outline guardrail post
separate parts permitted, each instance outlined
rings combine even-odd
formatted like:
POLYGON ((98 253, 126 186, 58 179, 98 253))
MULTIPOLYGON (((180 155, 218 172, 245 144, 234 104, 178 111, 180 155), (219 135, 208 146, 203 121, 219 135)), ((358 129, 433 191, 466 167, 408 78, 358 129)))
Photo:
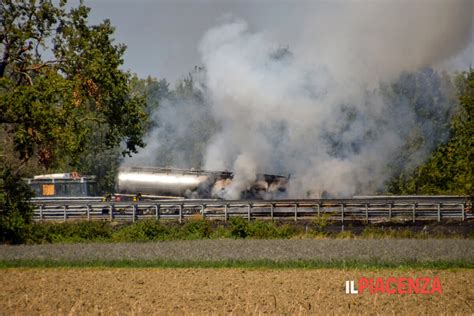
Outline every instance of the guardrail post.
POLYGON ((317 206, 317 214, 319 218, 320 216, 320 203, 318 203, 317 206))
POLYGON ((88 203, 86 210, 86 212, 87 220, 90 221, 90 206, 88 203))
POLYGON ((224 209, 224 221, 227 222, 228 216, 228 204, 225 204, 224 209))
POLYGON ((43 209, 44 205, 42 203, 40 206, 40 221, 44 220, 43 219, 43 209))
POLYGON ((202 219, 204 220, 206 218, 205 215, 205 204, 201 204, 201 209, 202 219))
POLYGON ((159 220, 160 216, 160 206, 159 204, 155 204, 155 212, 156 220, 159 220))
POLYGON ((63 218, 65 222, 67 219, 67 205, 64 205, 63 208, 64 214, 64 218, 63 218))
POLYGON ((389 220, 393 219, 392 218, 392 203, 390 203, 389 206, 389 212, 388 217, 389 215, 389 220))
POLYGON ((413 210, 412 215, 412 222, 415 223, 416 211, 416 203, 413 203, 412 210, 413 210))
POLYGON ((270 211, 271 213, 270 212, 271 217, 272 222, 274 218, 274 205, 272 202, 270 211))
POLYGON ((437 208, 437 219, 439 223, 441 220, 441 205, 442 204, 438 203, 437 208))
POLYGON ((344 203, 342 203, 341 206, 341 223, 344 224, 344 203))
POLYGON ((248 216, 246 217, 248 217, 248 221, 252 220, 251 219, 251 209, 252 207, 250 203, 249 203, 247 207, 248 216))
POLYGON ((298 205, 296 202, 294 205, 294 219, 295 223, 297 221, 298 211, 298 205))
POLYGON ((109 220, 112 221, 113 221, 113 210, 114 208, 112 204, 109 204, 109 220))
POLYGON ((369 221, 368 205, 369 204, 365 204, 365 220, 367 224, 369 221))
POLYGON ((461 216, 463 222, 465 219, 465 207, 464 203, 462 204, 461 205, 461 209, 462 213, 461 216))
POLYGON ((132 222, 135 222, 136 218, 136 214, 137 206, 134 202, 132 212, 132 222))
POLYGON ((182 223, 183 217, 183 204, 180 204, 179 207, 179 223, 182 223))

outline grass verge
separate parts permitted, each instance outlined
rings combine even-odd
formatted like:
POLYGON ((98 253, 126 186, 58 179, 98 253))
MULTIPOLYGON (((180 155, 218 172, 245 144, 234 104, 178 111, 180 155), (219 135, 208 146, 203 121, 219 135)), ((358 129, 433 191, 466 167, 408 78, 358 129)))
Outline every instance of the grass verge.
POLYGON ((279 269, 354 269, 381 269, 386 268, 409 269, 474 269, 474 263, 465 261, 437 261, 429 262, 409 261, 401 263, 389 262, 338 261, 324 262, 326 261, 283 261, 261 260, 237 261, 181 261, 159 260, 120 260, 104 261, 100 260, 88 261, 36 260, 4 260, 0 262, 0 269, 13 268, 120 268, 256 268, 279 269))

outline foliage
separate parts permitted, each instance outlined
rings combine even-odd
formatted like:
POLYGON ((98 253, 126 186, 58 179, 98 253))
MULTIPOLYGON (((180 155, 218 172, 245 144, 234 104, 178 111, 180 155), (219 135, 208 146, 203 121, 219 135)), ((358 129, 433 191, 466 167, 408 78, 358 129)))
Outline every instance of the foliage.
POLYGON ((150 78, 135 80, 133 86, 136 94, 146 96, 148 104, 146 110, 150 115, 150 120, 147 126, 148 130, 146 138, 147 146, 133 159, 133 163, 152 166, 171 166, 181 168, 202 168, 204 163, 204 154, 211 139, 219 127, 213 117, 209 101, 206 97, 206 88, 203 84, 202 78, 205 74, 205 69, 197 67, 189 75, 178 81, 174 89, 170 89, 167 81, 150 78))
POLYGON ((31 197, 31 193, 29 189, 19 176, 13 173, 9 168, 2 166, 0 169, 0 241, 4 242, 19 243, 24 242, 28 234, 29 225, 32 219, 32 209, 30 205, 27 201, 31 197))
POLYGON ((172 229, 168 228, 158 221, 152 220, 146 220, 142 221, 139 221, 128 226, 123 227, 115 232, 112 237, 113 240, 121 242, 126 241, 150 241, 167 240, 169 239, 168 235, 172 234, 172 229))
POLYGON ((326 214, 322 214, 322 216, 317 216, 319 217, 314 218, 312 222, 314 226, 314 230, 318 233, 323 233, 328 225, 331 224, 330 218, 332 215, 328 213, 324 213, 326 214))
POLYGON ((187 222, 182 225, 167 225, 155 220, 146 220, 142 221, 139 221, 131 225, 120 228, 113 233, 112 240, 121 242, 126 241, 156 241, 190 239, 201 239, 210 237, 212 230, 209 222, 204 220, 194 220, 187 222))
POLYGON ((157 111, 162 100, 166 99, 170 96, 171 92, 169 88, 169 83, 164 79, 159 80, 150 76, 144 79, 140 79, 137 75, 131 76, 130 85, 130 89, 133 96, 145 98, 146 108, 145 106, 145 111, 150 119, 148 121, 146 126, 146 130, 150 131, 149 130, 157 126, 156 122, 153 118, 153 114, 157 111))
POLYGON ((474 72, 471 68, 471 70, 457 76, 456 81, 459 97, 460 109, 454 118, 451 123, 451 135, 448 141, 437 148, 433 153, 428 161, 419 167, 408 177, 401 176, 396 180, 396 184, 392 190, 394 193, 415 194, 459 194, 472 195, 474 192, 473 182, 474 183, 473 171, 474 167, 474 148, 473 144, 474 126, 473 116, 474 108, 474 72))
POLYGON ((201 239, 210 238, 213 230, 210 222, 206 220, 192 220, 190 221, 185 223, 180 230, 182 235, 183 239, 201 239))
POLYGON ((64 0, 57 6, 46 0, 35 2, 5 0, 2 5, 3 12, 1 40, 3 56, 0 69, 0 123, 13 135, 15 151, 19 154, 19 159, 29 159, 35 155, 44 166, 51 166, 61 157, 70 157, 74 163, 74 155, 81 152, 94 125, 106 125, 105 140, 110 147, 124 140, 126 145, 125 153, 135 152, 137 147, 143 145, 141 140, 142 132, 141 123, 146 115, 142 112, 143 99, 130 97, 128 85, 129 75, 119 69, 125 49, 124 45, 112 45, 113 28, 108 20, 94 26, 87 25, 89 9, 81 4, 67 13, 64 0), (47 47, 51 40, 52 48, 47 47), (42 57, 52 55, 51 59, 42 57))
POLYGON ((181 223, 153 220, 142 220, 132 223, 117 224, 108 222, 96 222, 32 223, 25 226, 17 243, 57 243, 86 242, 135 242, 181 240, 220 239, 289 239, 354 238, 372 239, 387 238, 414 238, 418 239, 435 238, 473 238, 472 232, 442 229, 435 225, 422 230, 404 225, 389 227, 370 225, 360 228, 348 226, 343 233, 339 224, 325 224, 323 228, 312 222, 304 223, 282 223, 271 221, 256 220, 249 221, 245 218, 231 217, 227 223, 198 219, 194 219, 181 223))
POLYGON ((112 236, 112 228, 107 222, 79 222, 75 223, 63 223, 59 224, 53 223, 42 223, 40 224, 36 223, 31 227, 30 240, 36 243, 75 242, 94 241, 109 240, 112 236))
POLYGON ((228 228, 230 231, 230 235, 235 238, 254 238, 258 239, 281 238, 289 238, 295 235, 297 230, 293 227, 287 224, 279 225, 274 222, 270 221, 263 221, 259 220, 253 221, 249 221, 243 218, 239 217, 234 217, 229 220, 229 224, 228 228))
MULTIPOLYGON (((87 21, 90 9, 80 3, 78 7, 67 9, 65 0, 57 2, 46 0, 33 1, 25 0, 5 0, 0 3, 0 112, 0 135, 2 139, 2 148, 0 154, 0 163, 12 172, 14 179, 24 172, 23 168, 31 162, 39 168, 50 170, 70 170, 70 166, 99 173, 106 174, 111 170, 104 168, 90 168, 98 160, 84 158, 83 152, 93 153, 102 152, 123 144, 122 154, 131 154, 142 146, 143 124, 146 119, 143 98, 131 95, 129 86, 130 76, 119 69, 123 62, 124 45, 114 45, 113 38, 114 29, 108 19, 97 25, 89 25, 87 21)), ((15 198, 17 202, 4 205, 13 222, 21 226, 28 221, 26 216, 23 220, 16 218, 28 214, 28 206, 24 203, 26 195, 18 194, 15 198)), ((10 190, 23 191, 23 186, 19 182, 10 183, 18 188, 10 190)), ((111 187, 106 182, 103 187, 111 187)), ((3 194, 10 194, 4 189, 3 194)))
MULTIPOLYGON (((111 193, 115 191, 115 181, 120 163, 121 160, 120 147, 118 146, 109 149, 103 140, 103 134, 99 132, 94 132, 90 138, 90 144, 78 158, 77 171, 85 175, 96 175, 98 194, 103 195, 106 193, 111 193)), ((69 170, 66 167, 65 170, 69 170)))
POLYGON ((393 176, 387 184, 387 190, 393 193, 399 193, 398 179, 412 173, 415 168, 426 159, 435 148, 449 139, 450 123, 456 111, 458 102, 454 85, 450 76, 444 72, 440 73, 430 68, 426 68, 417 72, 401 74, 397 80, 389 85, 381 85, 381 93, 385 103, 390 105, 388 112, 384 115, 387 121, 386 123, 381 122, 381 126, 388 123, 388 119, 401 123, 397 133, 405 142, 399 149, 397 153, 389 163, 387 173, 393 176))

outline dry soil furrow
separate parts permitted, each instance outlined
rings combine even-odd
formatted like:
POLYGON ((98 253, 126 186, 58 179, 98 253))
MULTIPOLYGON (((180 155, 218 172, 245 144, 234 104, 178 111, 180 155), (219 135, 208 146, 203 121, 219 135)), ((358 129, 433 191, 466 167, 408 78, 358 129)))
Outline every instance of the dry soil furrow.
POLYGON ((386 269, 374 271, 331 269, 289 270, 237 269, 70 269, 0 269, 0 312, 5 315, 18 314, 28 315, 35 314, 124 314, 196 313, 200 314, 217 313, 257 313, 342 314, 353 313, 412 314, 473 313, 474 291, 472 285, 474 270, 439 271, 431 270, 404 270, 386 269), (377 294, 349 295, 344 292, 344 282, 362 277, 385 277, 389 276, 402 277, 438 276, 442 282, 443 295, 399 295, 377 294))

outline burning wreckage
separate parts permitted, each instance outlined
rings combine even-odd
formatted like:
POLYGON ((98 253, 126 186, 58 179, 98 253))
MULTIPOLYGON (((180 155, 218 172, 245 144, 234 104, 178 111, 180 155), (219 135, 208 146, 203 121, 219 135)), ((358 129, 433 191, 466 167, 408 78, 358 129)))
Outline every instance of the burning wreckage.
MULTIPOLYGON (((289 177, 277 175, 257 174, 254 181, 248 184, 240 185, 236 187, 233 173, 226 171, 221 172, 187 169, 140 167, 125 167, 119 169, 116 181, 116 193, 107 197, 119 200, 125 198, 139 198, 143 199, 150 198, 158 199, 163 198, 224 199, 236 198, 235 190, 238 190, 237 197, 243 199, 276 199, 286 197, 289 177)), ((63 173, 36 176, 26 180, 35 193, 36 197, 43 198, 56 198, 96 196, 96 176, 82 176, 75 173, 63 173)))
MULTIPOLYGON (((135 194, 138 192, 144 196, 168 196, 191 198, 213 198, 226 199, 232 197, 230 191, 236 189, 233 182, 234 173, 225 171, 221 172, 197 170, 158 168, 129 167, 120 169, 117 178, 117 194, 135 194)), ((257 174, 254 181, 248 185, 244 186, 242 190, 237 195, 243 199, 265 199, 276 198, 285 196, 289 178, 284 176, 263 174, 257 174)))

